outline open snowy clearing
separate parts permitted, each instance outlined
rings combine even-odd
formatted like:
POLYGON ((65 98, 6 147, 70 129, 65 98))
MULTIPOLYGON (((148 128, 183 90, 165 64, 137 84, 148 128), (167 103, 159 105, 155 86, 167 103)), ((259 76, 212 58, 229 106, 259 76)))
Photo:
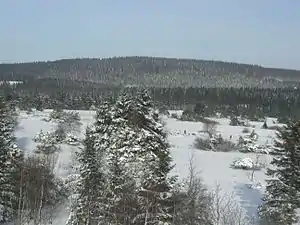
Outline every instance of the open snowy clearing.
MULTIPOLYGON (((250 217, 256 216, 256 207, 260 204, 265 182, 265 169, 255 172, 255 181, 261 185, 259 188, 249 188, 249 185, 254 183, 250 181, 250 171, 234 169, 229 166, 238 158, 251 158, 254 162, 257 154, 251 153, 227 152, 217 152, 205 151, 194 149, 193 144, 196 137, 200 135, 199 131, 202 130, 203 123, 197 122, 189 122, 179 121, 175 119, 164 117, 166 124, 166 129, 168 130, 172 156, 176 165, 173 173, 177 174, 180 179, 185 178, 188 174, 189 159, 193 156, 195 165, 208 189, 214 189, 218 183, 223 191, 229 194, 233 193, 239 203, 245 211, 246 214, 250 217)), ((32 138, 42 129, 45 133, 55 128, 55 123, 43 121, 48 118, 51 109, 43 112, 39 112, 35 111, 29 115, 22 111, 20 112, 19 121, 19 126, 16 132, 18 145, 25 150, 27 154, 33 154, 36 144, 32 138)), ((78 151, 79 146, 63 145, 62 150, 59 154, 56 166, 56 175, 65 177, 72 173, 73 159, 74 152, 78 151)), ((220 123, 216 128, 217 132, 221 133, 224 139, 228 139, 232 136, 232 141, 236 142, 241 135, 244 127, 238 126, 234 127, 229 125, 229 119, 212 118, 220 123)), ((272 143, 275 136, 275 130, 260 129, 264 122, 249 122, 254 128, 250 127, 250 130, 254 129, 259 136, 257 143, 260 144, 272 143)), ((84 138, 85 128, 94 121, 95 111, 78 111, 81 118, 82 126, 80 138, 84 138)), ((57 214, 53 220, 53 224, 64 225, 68 215, 67 204, 57 209, 57 214)), ((262 155, 260 159, 268 165, 271 159, 270 155, 262 155)), ((268 119, 272 125, 273 118, 268 119)), ((180 111, 175 112, 180 114, 180 111)))

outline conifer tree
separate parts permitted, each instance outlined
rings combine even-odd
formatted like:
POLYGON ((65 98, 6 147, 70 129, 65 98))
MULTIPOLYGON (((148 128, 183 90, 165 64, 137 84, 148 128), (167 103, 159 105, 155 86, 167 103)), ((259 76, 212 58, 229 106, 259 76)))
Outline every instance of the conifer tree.
POLYGON ((70 216, 67 222, 68 225, 85 225, 98 224, 102 219, 103 205, 104 203, 103 192, 105 189, 105 177, 103 171, 103 165, 101 165, 101 162, 97 156, 96 150, 94 146, 94 138, 92 130, 88 128, 86 132, 86 138, 84 144, 85 146, 81 153, 79 153, 80 171, 80 179, 76 191, 77 198, 75 203, 72 207, 70 216))
POLYGON ((300 157, 300 121, 290 123, 284 128, 277 133, 278 139, 275 144, 274 153, 273 151, 274 157, 271 163, 272 167, 267 170, 267 177, 268 175, 266 193, 263 198, 263 205, 258 209, 262 220, 268 224, 277 225, 289 225, 299 221, 295 211, 300 208, 300 163, 299 165, 300 157))
POLYGON ((132 100, 126 93, 122 93, 117 100, 115 104, 111 106, 106 114, 110 116, 110 123, 107 125, 103 124, 102 126, 107 128, 101 129, 106 131, 105 135, 102 136, 102 140, 108 137, 105 142, 101 142, 104 144, 106 151, 108 186, 107 193, 108 201, 107 218, 106 222, 110 224, 130 224, 134 224, 133 219, 135 215, 137 204, 137 195, 136 180, 137 176, 134 170, 136 162, 135 157, 135 153, 139 151, 139 147, 136 143, 137 133, 128 124, 126 117, 131 106, 132 100))
POLYGON ((118 126, 118 130, 115 131, 111 136, 112 143, 107 150, 107 164, 108 178, 107 182, 108 186, 107 192, 108 202, 109 202, 107 211, 109 216, 108 217, 108 222, 112 224, 116 224, 129 225, 134 224, 133 221, 135 214, 137 206, 137 197, 136 177, 132 166, 135 162, 132 163, 132 150, 139 147, 137 146, 135 147, 133 143, 135 140, 135 133, 133 132, 127 127, 118 126))
POLYGON ((15 120, 12 116, 11 110, 1 97, 0 99, 0 222, 6 221, 12 218, 12 217, 16 212, 19 199, 19 192, 18 188, 19 178, 23 157, 23 152, 16 146, 14 134, 13 134, 15 126, 15 120))
POLYGON ((138 154, 141 159, 143 170, 143 174, 141 178, 141 185, 139 193, 141 208, 141 214, 137 216, 149 224, 158 224, 160 223, 171 224, 173 211, 172 188, 176 180, 176 177, 169 177, 169 173, 173 168, 169 147, 165 132, 162 125, 159 120, 158 114, 154 109, 151 99, 146 90, 142 90, 138 93, 133 106, 132 113, 133 119, 130 121, 139 121, 133 125, 137 127, 139 136, 138 142, 141 149, 138 154))
POLYGON ((142 91, 136 98, 129 96, 124 93, 120 95, 115 104, 104 103, 99 109, 97 113, 95 125, 94 144, 96 151, 104 152, 106 183, 107 185, 105 189, 106 203, 105 213, 102 220, 107 224, 156 224, 163 223, 170 224, 172 220, 173 206, 171 195, 174 178, 169 178, 169 173, 172 168, 169 147, 164 130, 160 123, 158 115, 154 110, 151 100, 147 92, 142 91))

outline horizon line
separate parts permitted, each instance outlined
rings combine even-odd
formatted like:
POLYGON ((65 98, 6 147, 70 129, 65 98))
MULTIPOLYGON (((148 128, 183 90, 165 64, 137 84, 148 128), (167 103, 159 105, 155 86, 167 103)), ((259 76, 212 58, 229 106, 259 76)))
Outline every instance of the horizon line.
POLYGON ((8 60, 0 60, 0 65, 7 65, 20 64, 41 63, 48 63, 66 60, 82 60, 86 59, 93 60, 101 60, 119 58, 139 58, 137 57, 144 58, 152 58, 169 59, 184 60, 199 61, 216 62, 238 64, 245 65, 267 69, 289 70, 294 71, 299 71, 300 73, 300 69, 293 68, 275 67, 265 66, 261 64, 258 64, 233 61, 229 61, 217 59, 206 59, 191 57, 173 57, 159 56, 139 55, 126 55, 122 56, 117 56, 97 57, 90 57, 86 56, 80 57, 62 57, 57 59, 39 60, 18 61, 8 60))

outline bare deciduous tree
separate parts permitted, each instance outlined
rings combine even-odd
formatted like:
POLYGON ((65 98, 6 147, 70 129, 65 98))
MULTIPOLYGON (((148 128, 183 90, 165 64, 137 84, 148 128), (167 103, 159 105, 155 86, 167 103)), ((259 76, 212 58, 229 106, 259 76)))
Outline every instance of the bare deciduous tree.
POLYGON ((210 195, 203 183, 194 165, 194 156, 193 154, 189 161, 189 174, 188 178, 184 182, 184 188, 183 190, 179 187, 177 192, 173 196, 175 208, 174 206, 174 225, 180 225, 184 224, 187 225, 197 225, 206 224, 208 225, 212 224, 210 209, 211 200, 210 195))
POLYGON ((34 225, 40 225, 43 220, 51 220, 51 210, 55 210, 53 206, 59 201, 58 196, 62 196, 58 183, 53 173, 53 162, 48 162, 49 158, 39 157, 31 157, 26 158, 23 164, 21 173, 20 178, 20 195, 19 199, 18 212, 16 222, 17 225, 23 225, 28 224, 32 221, 34 225), (47 207, 47 212, 45 210, 47 207))
POLYGON ((216 188, 212 192, 208 192, 199 175, 194 164, 194 154, 189 161, 189 175, 184 183, 185 189, 178 187, 177 191, 174 195, 174 219, 173 224, 176 225, 243 225, 254 225, 255 221, 249 220, 246 216, 243 210, 236 201, 234 194, 226 194, 221 190, 220 185, 216 185, 216 188))
POLYGON ((216 185, 216 187, 214 190, 211 194, 212 201, 211 208, 213 224, 222 225, 248 225, 252 224, 254 225, 253 221, 251 221, 246 217, 245 213, 236 201, 235 197, 234 199, 234 194, 230 194, 222 193, 222 188, 221 190, 220 185, 216 185))

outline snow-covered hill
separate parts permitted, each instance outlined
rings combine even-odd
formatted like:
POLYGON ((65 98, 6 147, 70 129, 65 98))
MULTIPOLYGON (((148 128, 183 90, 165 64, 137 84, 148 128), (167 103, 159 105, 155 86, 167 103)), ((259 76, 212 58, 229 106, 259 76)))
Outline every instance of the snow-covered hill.
MULTIPOLYGON (((258 154, 233 152, 219 152, 205 151, 194 149, 193 144, 196 137, 200 135, 199 131, 202 130, 203 123, 197 122, 185 122, 170 118, 164 117, 166 124, 166 129, 168 130, 171 147, 172 156, 176 165, 173 173, 178 174, 180 179, 186 177, 188 173, 188 166, 190 158, 193 154, 195 164, 202 177, 204 182, 209 189, 214 189, 218 183, 225 193, 233 193, 238 202, 244 210, 246 214, 252 217, 256 215, 256 209, 260 201, 264 188, 265 170, 255 171, 255 182, 262 185, 258 188, 249 188, 249 184, 254 184, 250 179, 250 175, 251 171, 234 169, 230 166, 235 159, 240 158, 249 158, 255 160, 258 154)), ((41 130, 45 132, 49 131, 54 128, 55 123, 43 121, 49 117, 50 109, 43 112, 39 112, 35 111, 29 115, 22 111, 20 113, 19 122, 19 126, 16 132, 17 139, 19 146, 25 150, 27 154, 32 154, 36 144, 33 140, 34 136, 41 130)), ((62 150, 59 155, 56 167, 56 175, 65 177, 72 172, 73 160, 74 153, 80 148, 77 146, 63 145, 62 150)), ((226 139, 232 138, 235 143, 242 134, 243 127, 236 126, 236 127, 229 126, 229 120, 225 119, 219 119, 213 118, 220 123, 215 129, 226 139)), ((255 128, 255 130, 259 137, 257 141, 258 144, 272 143, 275 134, 274 130, 260 129, 264 122, 250 122, 255 128)), ((83 139, 86 126, 93 123, 95 111, 78 111, 80 115, 82 124, 82 131, 79 136, 83 139)), ((68 215, 67 203, 58 209, 53 224, 60 225, 64 225, 68 215)), ((267 165, 272 158, 268 155, 262 155, 260 159, 267 165)))

